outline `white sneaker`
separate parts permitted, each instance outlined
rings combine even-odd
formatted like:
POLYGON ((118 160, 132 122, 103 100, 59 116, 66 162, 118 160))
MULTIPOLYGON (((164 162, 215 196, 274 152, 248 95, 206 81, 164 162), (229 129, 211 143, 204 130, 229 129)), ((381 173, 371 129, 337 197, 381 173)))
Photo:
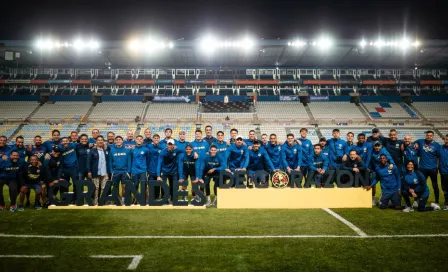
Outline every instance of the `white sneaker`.
POLYGON ((213 204, 212 203, 210 199, 208 199, 205 205, 207 206, 205 207, 209 207, 213 204))
POLYGON ((413 208, 418 208, 418 202, 416 201, 414 201, 412 205, 413 208))
POLYGON ((377 204, 375 198, 372 198, 372 206, 376 206, 377 204))
POLYGON ((215 196, 215 198, 211 204, 213 206, 217 206, 217 199, 215 196))
POLYGON ((440 204, 435 203, 431 203, 431 207, 433 207, 435 211, 436 210, 441 210, 440 206, 438 205, 440 204))
POLYGON ((415 210, 411 207, 406 206, 402 211, 405 212, 412 212, 415 210))

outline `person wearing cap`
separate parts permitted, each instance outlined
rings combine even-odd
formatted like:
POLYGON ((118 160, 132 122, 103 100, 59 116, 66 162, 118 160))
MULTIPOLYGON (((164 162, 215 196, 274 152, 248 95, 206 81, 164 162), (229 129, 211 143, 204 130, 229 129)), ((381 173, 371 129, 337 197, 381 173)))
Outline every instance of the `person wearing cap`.
POLYGON ((323 137, 319 139, 319 144, 321 147, 321 153, 327 156, 327 160, 328 159, 329 153, 329 148, 326 144, 326 139, 327 138, 323 137))
POLYGON ((112 177, 111 177, 113 189, 111 190, 118 190, 121 181, 122 187, 122 200, 124 203, 125 191, 125 184, 122 183, 126 180, 131 180, 130 172, 131 174, 132 159, 131 150, 124 147, 123 142, 123 138, 120 136, 116 136, 115 141, 115 145, 111 146, 109 157, 110 162, 109 163, 112 177))
MULTIPOLYGON (((370 173, 371 184, 376 184, 377 182, 377 177, 376 168, 379 166, 380 162, 380 158, 383 154, 385 156, 387 160, 386 160, 389 166, 390 171, 395 165, 395 164, 392 158, 387 150, 383 147, 381 142, 377 140, 374 144, 374 147, 369 160, 369 164, 368 166, 370 170, 371 175, 370 173)), ((372 185, 372 206, 376 206, 376 187, 372 185)))
POLYGON ((394 164, 392 168, 391 168, 388 162, 388 157, 384 154, 379 155, 379 163, 375 167, 376 177, 373 181, 370 186, 363 187, 367 190, 369 190, 375 186, 379 180, 381 187, 382 192, 379 204, 379 209, 384 209, 388 208, 390 201, 396 210, 402 210, 400 201, 401 187, 401 180, 398 168, 394 164))
MULTIPOLYGON (((338 129, 333 129, 332 134, 333 138, 329 139, 328 139, 326 144, 329 148, 329 167, 330 169, 338 171, 342 164, 347 158, 348 151, 348 147, 346 141, 340 139, 340 130, 338 129)), ((336 178, 336 175, 334 175, 334 178, 336 178)))
POLYGON ((129 130, 126 134, 126 138, 123 143, 123 144, 125 147, 126 148, 131 149, 135 148, 136 144, 136 141, 134 139, 134 132, 131 130, 129 130))
POLYGON ((152 136, 151 138, 152 133, 150 129, 148 128, 146 128, 144 132, 144 137, 145 135, 144 141, 144 145, 148 146, 148 145, 152 143, 152 136))
POLYGON ((16 202, 18 193, 19 179, 19 172, 21 168, 22 164, 20 161, 19 153, 14 150, 7 155, 3 155, 0 160, 0 211, 3 211, 5 208, 5 203, 3 193, 3 189, 4 185, 8 185, 10 196, 10 212, 22 211, 23 209, 19 210, 16 206, 16 202))
MULTIPOLYGON (((328 156, 322 153, 322 144, 315 144, 313 147, 313 153, 310 157, 309 175, 313 177, 314 179, 322 184, 323 182, 324 175, 325 175, 328 168, 329 163, 328 156)), ((324 138, 320 138, 324 140, 326 139, 324 138)))
MULTIPOLYGON (((45 182, 47 187, 42 189, 42 194, 47 196, 47 203, 43 203, 45 207, 49 205, 48 199, 49 199, 47 188, 53 187, 54 185, 60 181, 65 180, 60 176, 60 172, 59 170, 61 166, 61 151, 60 147, 56 145, 52 150, 50 154, 45 158, 44 163, 44 167, 46 175, 45 182)), ((55 194, 58 192, 54 192, 55 194)), ((62 194, 61 197, 62 199, 62 194)))
POLYGON ((104 193, 104 191, 108 175, 111 173, 110 166, 110 154, 105 145, 105 141, 103 136, 99 135, 96 140, 96 146, 89 152, 87 160, 87 164, 88 178, 93 180, 94 185, 95 189, 93 199, 94 205, 98 205, 98 200, 100 189, 101 187, 101 193, 104 193))
POLYGON ((248 139, 245 139, 243 140, 246 145, 247 145, 249 150, 250 150, 252 145, 253 145, 254 141, 258 140, 256 138, 256 134, 255 130, 250 130, 249 133, 248 139))
POLYGON ((203 138, 203 140, 207 142, 210 145, 216 142, 217 140, 214 136, 213 138, 212 131, 212 126, 208 125, 205 127, 205 131, 206 137, 203 138))
POLYGON ((287 141, 282 147, 282 154, 283 166, 286 170, 287 174, 290 175, 292 171, 300 171, 300 165, 301 167, 303 153, 302 150, 302 146, 298 144, 295 140, 294 134, 290 133, 288 134, 287 135, 287 141))
MULTIPOLYGON (((149 164, 148 173, 149 181, 153 181, 157 180, 157 169, 159 156, 162 151, 162 150, 166 148, 165 146, 161 144, 160 137, 158 134, 154 134, 152 138, 153 142, 149 145, 147 147, 149 150, 149 156, 150 160, 149 164)), ((163 198, 163 190, 161 193, 161 187, 159 186, 155 186, 154 189, 154 193, 155 199, 159 199, 161 195, 163 198)))
POLYGON ((384 142, 384 138, 381 134, 380 130, 377 128, 373 128, 372 131, 372 135, 367 138, 367 142, 374 143, 378 141, 384 142))
POLYGON ((249 158, 248 147, 244 144, 242 135, 238 135, 235 140, 236 140, 235 144, 230 145, 227 149, 225 155, 224 159, 226 163, 226 171, 231 172, 238 171, 238 170, 242 171, 246 171, 249 162, 249 158))
POLYGON ((218 131, 217 134, 217 141, 216 141, 212 144, 215 145, 217 149, 218 155, 224 157, 228 146, 226 142, 225 140, 224 142, 224 132, 222 131, 218 131))
POLYGON ((195 141, 191 142, 191 146, 192 146, 194 151, 199 157, 203 157, 209 150, 209 143, 202 139, 202 131, 199 129, 198 128, 195 132, 195 141))
POLYGON ((183 184, 182 186, 182 190, 186 190, 188 185, 189 178, 192 183, 198 183, 198 175, 200 171, 200 164, 195 157, 193 152, 193 148, 191 144, 187 144, 185 148, 185 153, 179 154, 179 163, 178 167, 179 177, 179 182, 183 184))
MULTIPOLYGON (((61 140, 61 165, 62 165, 59 169, 61 178, 62 177, 69 182, 73 184, 73 203, 76 199, 77 194, 76 189, 76 184, 75 182, 78 178, 78 158, 76 152, 76 150, 78 143, 70 143, 68 137, 63 137, 61 140)), ((67 188, 60 187, 61 194, 66 192, 67 188)))
POLYGON ((175 140, 175 144, 177 148, 181 150, 185 150, 186 146, 191 143, 187 142, 189 141, 186 141, 186 132, 184 130, 180 130, 182 131, 179 131, 179 140, 175 140))
POLYGON ((219 179, 220 171, 224 171, 226 167, 226 164, 223 157, 218 154, 218 149, 216 145, 212 144, 209 151, 209 154, 206 154, 199 162, 200 169, 197 176, 199 180, 205 183, 205 187, 207 200, 206 206, 217 206, 217 189, 219 185, 219 179), (211 194, 210 185, 212 178, 214 183, 214 193, 215 197, 212 203, 210 195, 211 194))
POLYGON ((302 160, 301 171, 303 175, 304 178, 307 179, 306 178, 310 164, 310 156, 312 156, 313 152, 313 146, 312 142, 308 139, 307 140, 308 130, 307 128, 301 128, 300 131, 300 136, 297 140, 301 142, 302 148, 302 160))
POLYGON ((420 159, 419 164, 419 171, 424 175, 427 180, 428 176, 431 180, 434 193, 435 204, 439 205, 439 195, 440 193, 438 183, 438 170, 441 149, 441 145, 434 140, 434 131, 427 131, 425 139, 420 139, 415 142, 415 146, 418 151, 420 159))
POLYGON ((285 168, 283 164, 282 155, 282 146, 278 143, 276 134, 270 134, 269 139, 269 141, 264 147, 274 167, 274 169, 283 169, 285 168))
POLYGON ((358 141, 357 142, 355 148, 358 154, 362 159, 363 163, 368 167, 370 164, 370 158, 373 151, 373 145, 371 142, 367 142, 366 139, 366 135, 363 133, 359 133, 357 136, 358 141))
MULTIPOLYGON (((268 154, 265 150, 261 148, 261 141, 255 140, 252 145, 252 149, 248 151, 249 155, 249 162, 247 168, 248 173, 248 177, 247 188, 253 188, 253 184, 256 177, 256 171, 264 170, 268 172, 272 171, 276 172, 280 169, 275 168, 268 154)), ((263 174, 260 178, 260 182, 265 183, 266 181, 265 177, 263 174)))
POLYGON ((143 145, 143 137, 140 135, 136 137, 136 143, 135 148, 131 150, 132 163, 131 164, 131 173, 132 177, 131 179, 136 189, 138 190, 141 181, 147 181, 147 173, 148 167, 150 160, 149 151, 147 147, 143 145))
POLYGON ((173 181, 178 178, 178 168, 180 163, 182 163, 180 159, 180 152, 175 149, 175 143, 173 139, 168 139, 166 148, 162 150, 158 158, 157 171, 157 181, 166 183, 168 179, 169 184, 171 197, 171 202, 174 190, 173 181))

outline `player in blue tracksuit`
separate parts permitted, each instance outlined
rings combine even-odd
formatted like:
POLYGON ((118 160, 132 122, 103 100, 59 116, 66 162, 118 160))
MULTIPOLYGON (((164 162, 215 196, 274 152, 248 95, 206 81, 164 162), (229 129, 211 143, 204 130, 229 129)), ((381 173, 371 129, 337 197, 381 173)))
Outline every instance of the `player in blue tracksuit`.
POLYGON ((144 145, 147 146, 153 142, 152 139, 151 135, 152 135, 151 131, 148 127, 146 130, 145 128, 144 134, 145 136, 144 141, 144 145))
POLYGON ((277 142, 277 138, 276 134, 271 134, 269 137, 269 141, 264 147, 269 156, 274 167, 274 169, 284 169, 282 157, 282 146, 277 142))
POLYGON ((6 144, 7 140, 7 137, 2 135, 1 137, 0 135, 0 157, 4 155, 9 155, 9 153, 11 150, 11 148, 6 144))
POLYGON ((247 139, 243 139, 243 140, 247 146, 249 150, 250 149, 251 149, 252 144, 253 146, 254 141, 256 141, 256 135, 255 130, 250 130, 249 133, 249 138, 247 139))
POLYGON ((140 181, 147 181, 147 174, 148 166, 150 161, 149 150, 146 146, 143 145, 143 137, 139 135, 136 138, 136 143, 135 148, 131 150, 132 162, 131 167, 132 181, 136 189, 140 188, 139 187, 140 181))
POLYGON ((111 147, 109 158, 113 184, 114 188, 112 189, 118 188, 121 181, 122 185, 122 200, 124 203, 125 191, 125 185, 122 183, 126 180, 131 180, 130 172, 131 174, 132 159, 131 150, 123 146, 123 139, 120 135, 115 138, 115 145, 111 147))
POLYGON ((304 178, 306 179, 306 178, 310 164, 310 155, 311 157, 314 151, 312 142, 308 139, 306 138, 308 134, 308 129, 306 128, 301 128, 300 131, 300 136, 297 141, 300 141, 302 148, 302 161, 301 170, 304 178))
POLYGON ((414 169, 415 165, 413 161, 409 161, 406 166, 407 170, 404 176, 404 184, 402 192, 403 197, 406 203, 406 208, 402 211, 406 212, 413 211, 410 201, 409 196, 412 196, 417 202, 417 210, 420 212, 438 210, 440 210, 440 206, 439 206, 434 203, 432 203, 430 207, 425 207, 428 200, 430 193, 429 189, 427 185, 427 180, 422 173, 414 169))
POLYGON ((303 154, 302 150, 302 146, 296 143, 294 136, 294 134, 290 133, 288 134, 287 135, 287 141, 282 147, 282 156, 283 166, 286 171, 286 173, 290 176, 292 171, 300 171, 300 167, 302 163, 302 158, 303 154))
POLYGON ((444 140, 444 144, 441 148, 439 154, 440 152, 439 171, 440 169, 441 180, 442 190, 444 194, 444 205, 443 210, 447 211, 448 209, 448 134, 446 134, 444 140))
POLYGON ((165 134, 165 138, 160 141, 160 142, 163 146, 167 146, 168 140, 173 139, 174 141, 174 145, 176 141, 176 140, 172 138, 172 129, 170 128, 166 128, 164 132, 165 134))
POLYGON ((92 137, 90 138, 88 138, 88 142, 89 148, 95 147, 93 146, 96 145, 96 140, 99 135, 100 135, 100 131, 97 129, 93 129, 92 132, 92 137))
POLYGON ((205 132, 206 136, 202 139, 205 141, 209 144, 209 146, 213 144, 217 141, 217 138, 213 137, 212 132, 212 126, 208 125, 205 128, 205 132))
POLYGON ((434 192, 435 203, 438 204, 439 202, 439 189, 437 177, 438 159, 439 161, 441 145, 434 141, 434 131, 427 131, 425 139, 421 139, 416 141, 417 149, 419 153, 420 159, 419 166, 419 170, 426 178, 430 177, 432 184, 434 192))
POLYGON ((205 155, 202 159, 200 157, 200 168, 198 176, 199 181, 203 181, 205 185, 206 191, 207 201, 206 206, 212 206, 217 204, 217 189, 219 185, 219 178, 220 172, 225 170, 226 164, 223 156, 218 155, 218 149, 215 144, 210 147, 209 154, 205 155), (215 199, 211 203, 210 192, 210 183, 213 178, 214 184, 214 191, 215 199))
POLYGON ((56 129, 52 131, 52 139, 50 140, 45 141, 44 144, 45 147, 49 153, 53 150, 54 146, 60 145, 61 143, 60 135, 60 131, 56 129))
MULTIPOLYGON (((42 194, 48 196, 47 199, 47 203, 42 203, 46 206, 50 205, 49 200, 50 198, 48 194, 48 190, 61 180, 63 180, 60 175, 60 171, 59 170, 62 166, 60 162, 61 162, 61 149, 58 145, 53 148, 53 150, 46 157, 43 164, 46 174, 46 178, 45 180, 46 186, 43 190, 42 194)), ((53 193, 56 194, 56 192, 53 193)))
POLYGON ((19 161, 21 164, 25 163, 26 159, 28 155, 28 152, 24 145, 24 139, 22 136, 18 136, 15 140, 16 141, 14 146, 11 147, 11 151, 17 151, 19 154, 19 161))
MULTIPOLYGON (((256 172, 261 170, 270 171, 276 171, 280 169, 275 168, 271 161, 268 154, 265 149, 261 149, 261 142, 256 139, 253 143, 252 148, 249 152, 249 163, 247 167, 247 171, 249 180, 248 179, 247 186, 249 188, 253 188, 253 183, 256 177, 256 172), (268 169, 265 168, 267 164, 268 169)), ((267 182, 264 175, 260 177, 260 182, 263 183, 267 182)))
MULTIPOLYGON (((387 150, 383 147, 381 141, 380 143, 379 141, 374 143, 374 147, 370 157, 368 168, 370 172, 370 177, 371 183, 378 180, 377 179, 377 174, 375 170, 378 165, 379 167, 380 161, 379 163, 380 157, 381 155, 385 155, 387 159, 389 165, 389 169, 393 169, 391 168, 395 166, 395 164, 392 158, 387 150)), ((372 195, 372 205, 375 206, 376 204, 376 198, 375 200, 376 192, 376 188, 377 187, 373 186, 372 195)))
MULTIPOLYGON (((78 163, 76 151, 77 143, 70 143, 68 137, 63 137, 61 140, 61 146, 60 144, 61 152, 61 166, 59 170, 60 174, 59 175, 69 182, 71 181, 73 185, 74 198, 73 201, 76 200, 76 186, 75 182, 78 178, 78 163)), ((60 187, 61 194, 67 191, 67 189, 60 187)))
POLYGON ((348 151, 348 155, 351 150, 356 150, 356 146, 354 142, 354 133, 352 132, 348 132, 346 135, 346 140, 348 151))
POLYGON ((175 146, 180 150, 185 150, 187 145, 190 144, 187 140, 186 142, 186 132, 183 130, 182 129, 179 133, 179 140, 175 140, 175 146))
POLYGON ((37 135, 34 138, 34 145, 29 145, 27 150, 28 160, 29 162, 29 157, 33 155, 37 156, 38 160, 43 164, 45 158, 45 154, 46 154, 49 152, 43 144, 41 136, 37 135))
MULTIPOLYGON (((392 169, 389 168, 388 159, 386 154, 380 155, 379 165, 375 167, 375 171, 380 182, 382 193, 380 201, 380 209, 386 209, 390 200, 393 205, 397 210, 402 208, 400 203, 400 199, 401 183, 400 176, 398 168, 394 165, 392 169)), ((376 178, 371 185, 364 187, 368 190, 375 186, 377 182, 376 178)))
POLYGON ((204 141, 202 138, 202 131, 200 130, 196 130, 195 133, 195 141, 191 142, 191 146, 192 146, 194 151, 199 157, 203 157, 209 150, 209 146, 208 142, 204 141))
POLYGON ((227 165, 226 164, 226 169, 228 169, 232 172, 239 170, 245 171, 249 162, 249 158, 248 147, 244 144, 242 136, 238 135, 236 139, 236 143, 232 144, 228 147, 224 158, 227 165))
POLYGON ((316 144, 313 149, 314 149, 312 154, 309 158, 309 175, 313 176, 314 180, 318 181, 322 186, 324 176, 327 170, 328 170, 329 162, 327 155, 323 154, 322 151, 322 145, 320 144, 316 144))
MULTIPOLYGON (((349 152, 349 156, 347 160, 344 162, 340 169, 350 171, 354 176, 359 173, 363 177, 366 170, 367 172, 367 168, 366 166, 362 160, 362 158, 360 157, 355 149, 354 149, 349 152)), ((346 175, 342 175, 342 182, 347 182, 350 178, 346 175)))
POLYGON ((418 151, 415 147, 413 142, 412 141, 411 136, 408 135, 404 136, 403 155, 403 167, 402 172, 406 172, 406 166, 410 160, 414 162, 415 170, 418 170, 418 164, 419 160, 418 155, 418 151))
POLYGON ((166 183, 168 179, 170 188, 171 198, 172 200, 173 193, 175 189, 173 185, 173 181, 178 178, 178 167, 181 162, 180 159, 181 158, 180 153, 183 153, 174 149, 174 140, 170 138, 167 142, 167 148, 163 149, 159 156, 158 160, 157 171, 157 181, 166 183))
POLYGON ((372 131, 372 135, 367 138, 367 142, 374 143, 378 141, 383 142, 385 138, 382 136, 380 130, 377 128, 373 128, 372 131))
MULTIPOLYGON (((166 148, 165 145, 161 144, 160 137, 158 134, 154 134, 152 140, 154 142, 146 147, 150 150, 149 151, 150 162, 148 170, 148 176, 150 181, 154 181, 157 180, 157 170, 158 160, 159 156, 162 151, 162 150, 166 148)), ((159 199, 161 195, 161 187, 157 186, 154 189, 155 199, 159 199)))
POLYGON ((329 148, 326 144, 326 139, 327 138, 323 137, 319 139, 319 144, 321 147, 321 153, 327 156, 328 161, 329 159, 329 148))
MULTIPOLYGON (((201 168, 200 163, 196 157, 195 159, 195 155, 193 151, 193 147, 189 144, 185 148, 185 153, 179 154, 179 163, 178 168, 179 182, 183 184, 182 189, 186 191, 188 184, 188 180, 189 178, 192 184, 198 182, 198 176, 201 168)), ((186 197, 183 199, 186 200, 186 197)))
POLYGON ((19 160, 19 153, 16 151, 11 151, 8 156, 4 154, 0 160, 0 211, 3 211, 5 208, 5 203, 3 193, 3 188, 5 184, 9 187, 10 197, 10 211, 13 212, 19 211, 17 210, 16 203, 18 192, 18 187, 19 183, 18 179, 18 175, 22 165, 19 160))
POLYGON ((136 140, 134 140, 134 132, 131 130, 129 130, 126 135, 126 139, 123 142, 123 146, 124 144, 125 148, 132 149, 134 149, 137 143, 136 144, 136 140))
POLYGON ((403 141, 398 139, 398 134, 396 130, 395 129, 391 129, 389 134, 389 138, 384 138, 383 146, 384 146, 391 156, 395 164, 400 171, 402 171, 403 167, 403 151, 402 149, 403 141))
POLYGON ((340 130, 338 129, 333 129, 332 133, 333 137, 333 138, 327 140, 326 145, 328 146, 329 150, 329 168, 337 171, 342 164, 342 162, 346 160, 347 158, 348 151, 348 147, 346 141, 340 139, 340 130))
POLYGON ((366 142, 366 137, 364 133, 361 133, 357 135, 357 137, 358 141, 355 147, 355 149, 365 165, 368 166, 370 165, 370 158, 373 151, 373 144, 370 142, 366 142))
POLYGON ((88 140, 88 136, 86 134, 82 134, 79 139, 79 143, 76 147, 76 152, 78 159, 78 180, 82 180, 86 179, 88 171, 87 170, 87 158, 90 151, 88 140))
POLYGON ((217 140, 212 144, 215 145, 217 149, 218 155, 224 157, 227 149, 228 147, 228 145, 226 141, 224 141, 224 132, 222 131, 218 131, 217 134, 217 140))

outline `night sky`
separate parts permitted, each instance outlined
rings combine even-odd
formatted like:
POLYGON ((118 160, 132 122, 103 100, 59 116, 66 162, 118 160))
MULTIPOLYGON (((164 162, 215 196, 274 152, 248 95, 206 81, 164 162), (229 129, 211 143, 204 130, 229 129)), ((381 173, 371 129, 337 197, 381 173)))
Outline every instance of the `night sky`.
POLYGON ((302 1, 298 0, 284 1, 275 0, 267 1, 236 1, 232 0, 224 1, 186 0, 144 1, 123 0, 119 1, 94 0, 88 1, 22 1, 17 0, 2 3, 2 12, 0 18, 0 40, 15 39, 34 39, 41 34, 55 36, 68 39, 80 34, 84 36, 93 36, 101 40, 123 40, 138 34, 153 34, 175 40, 182 38, 189 40, 199 38, 206 33, 212 33, 219 37, 231 38, 249 34, 253 37, 269 39, 298 37, 313 38, 322 34, 329 34, 335 38, 375 38, 379 35, 388 36, 398 35, 406 31, 410 37, 418 37, 422 39, 448 39, 448 30, 446 29, 448 1, 385 1, 381 0, 375 1, 360 0, 356 1, 341 0, 329 1, 302 1))

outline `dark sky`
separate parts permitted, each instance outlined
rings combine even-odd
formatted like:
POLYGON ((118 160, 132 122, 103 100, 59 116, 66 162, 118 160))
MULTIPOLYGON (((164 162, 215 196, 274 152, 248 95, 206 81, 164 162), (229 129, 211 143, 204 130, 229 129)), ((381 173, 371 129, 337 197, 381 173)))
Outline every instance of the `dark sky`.
POLYGON ((380 34, 385 35, 397 35, 405 31, 412 37, 416 35, 422 39, 448 39, 448 33, 446 29, 448 0, 443 1, 429 0, 425 1, 381 0, 374 1, 364 0, 351 1, 347 0, 321 1, 239 0, 216 1, 194 0, 137 1, 133 0, 109 1, 103 0, 79 1, 75 0, 28 1, 12 0, 2 4, 2 12, 0 18, 0 40, 13 39, 34 39, 39 35, 51 35, 69 39, 79 34, 95 36, 101 40, 124 40, 135 34, 157 33, 171 39, 193 39, 201 37, 205 33, 215 33, 220 37, 236 37, 246 34, 250 34, 257 38, 273 39, 278 38, 290 38, 297 35, 306 38, 313 38, 322 33, 327 33, 336 38, 345 38, 376 37, 380 34))

